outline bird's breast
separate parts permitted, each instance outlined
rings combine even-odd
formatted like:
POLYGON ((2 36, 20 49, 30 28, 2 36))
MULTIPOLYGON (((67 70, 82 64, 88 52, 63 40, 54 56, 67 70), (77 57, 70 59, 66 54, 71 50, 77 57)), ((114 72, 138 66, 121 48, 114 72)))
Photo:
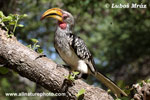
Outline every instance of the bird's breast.
POLYGON ((56 36, 55 39, 54 44, 55 48, 58 52, 60 56, 64 61, 65 63, 69 65, 72 69, 73 70, 77 70, 84 73, 88 73, 88 68, 85 62, 80 59, 75 52, 71 46, 70 47, 69 41, 70 41, 67 37, 63 36, 56 36))
POLYGON ((67 42, 68 41, 63 42, 65 41, 61 40, 58 42, 57 40, 57 44, 55 41, 55 45, 54 45, 56 50, 57 50, 60 56, 65 62, 66 63, 72 67, 73 69, 77 69, 76 68, 78 65, 79 58, 77 56, 67 42))

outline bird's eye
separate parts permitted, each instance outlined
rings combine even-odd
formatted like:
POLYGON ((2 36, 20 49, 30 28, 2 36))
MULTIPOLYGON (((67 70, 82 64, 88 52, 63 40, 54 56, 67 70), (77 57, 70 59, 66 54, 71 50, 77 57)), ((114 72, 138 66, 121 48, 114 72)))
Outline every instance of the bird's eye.
POLYGON ((65 14, 63 15, 63 19, 65 19, 69 17, 67 16, 69 15, 65 14))
POLYGON ((68 17, 66 16, 62 17, 65 19, 68 17))

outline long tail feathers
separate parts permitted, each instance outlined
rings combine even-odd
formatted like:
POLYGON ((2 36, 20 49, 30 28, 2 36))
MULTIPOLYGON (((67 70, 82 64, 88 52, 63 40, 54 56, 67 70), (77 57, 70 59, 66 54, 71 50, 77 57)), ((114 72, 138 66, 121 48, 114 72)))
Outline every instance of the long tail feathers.
POLYGON ((107 88, 111 89, 112 92, 118 97, 123 96, 121 95, 127 96, 127 94, 122 90, 114 83, 109 79, 100 73, 98 72, 96 72, 96 74, 94 76, 105 85, 106 85, 107 88))

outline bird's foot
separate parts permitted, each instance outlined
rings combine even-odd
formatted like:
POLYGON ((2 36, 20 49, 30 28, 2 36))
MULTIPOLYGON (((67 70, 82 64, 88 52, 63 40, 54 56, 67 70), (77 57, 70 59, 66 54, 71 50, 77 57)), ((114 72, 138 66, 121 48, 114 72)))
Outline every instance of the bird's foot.
POLYGON ((88 74, 81 73, 78 75, 76 75, 75 79, 81 79, 81 78, 86 80, 88 78, 88 74))

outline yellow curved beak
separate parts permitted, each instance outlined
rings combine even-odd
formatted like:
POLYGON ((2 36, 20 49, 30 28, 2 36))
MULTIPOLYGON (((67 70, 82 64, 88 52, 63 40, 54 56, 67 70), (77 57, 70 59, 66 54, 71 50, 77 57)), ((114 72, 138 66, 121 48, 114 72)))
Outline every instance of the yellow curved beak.
POLYGON ((62 14, 63 16, 62 11, 62 10, 58 8, 51 8, 53 9, 48 9, 48 10, 44 12, 41 18, 42 21, 44 18, 51 17, 56 19, 62 22, 63 21, 62 14))

